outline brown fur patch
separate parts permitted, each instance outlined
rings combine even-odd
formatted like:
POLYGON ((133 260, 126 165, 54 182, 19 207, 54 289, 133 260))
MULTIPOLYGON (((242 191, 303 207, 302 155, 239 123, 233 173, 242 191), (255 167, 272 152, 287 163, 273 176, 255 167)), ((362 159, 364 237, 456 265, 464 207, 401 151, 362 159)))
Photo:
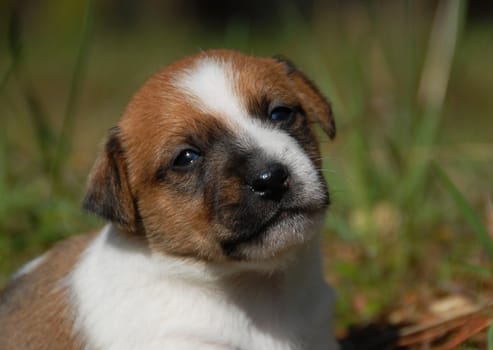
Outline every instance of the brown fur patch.
POLYGON ((48 252, 46 257, 36 269, 25 275, 21 275, 10 283, 0 294, 0 350, 75 350, 82 349, 81 343, 73 333, 71 310, 66 288, 63 287, 63 280, 70 272, 77 261, 81 253, 95 234, 86 234, 66 240, 58 244, 48 252))
POLYGON ((149 245, 154 250, 178 255, 199 257, 208 260, 221 256, 220 247, 209 234, 214 231, 209 205, 205 201, 197 174, 178 173, 168 169, 180 149, 190 146, 200 149, 208 149, 214 138, 214 133, 227 134, 229 130, 219 120, 184 102, 190 98, 175 88, 171 80, 175 77, 166 70, 152 77, 133 98, 119 124, 122 146, 125 151, 125 160, 129 175, 130 187, 136 202, 149 245), (160 171, 161 183, 156 180, 156 171, 160 171))
POLYGON ((88 190, 86 193, 83 204, 84 209, 95 213, 104 218, 113 222, 126 230, 134 232, 138 231, 138 224, 139 216, 135 206, 134 198, 129 188, 128 177, 125 158, 125 153, 121 145, 119 134, 119 127, 111 128, 107 142, 103 151, 96 161, 88 181, 88 190))

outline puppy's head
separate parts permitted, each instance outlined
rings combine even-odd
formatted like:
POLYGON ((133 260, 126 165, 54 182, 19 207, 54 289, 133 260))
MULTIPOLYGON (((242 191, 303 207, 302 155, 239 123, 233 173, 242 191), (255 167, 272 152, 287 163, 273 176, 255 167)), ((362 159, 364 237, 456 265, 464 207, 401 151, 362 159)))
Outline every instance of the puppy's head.
POLYGON ((153 251, 211 261, 261 261, 275 258, 311 239, 329 203, 327 187, 322 174, 319 148, 312 128, 317 122, 332 139, 335 135, 335 126, 328 103, 313 84, 288 61, 281 58, 258 58, 230 51, 206 51, 179 61, 167 67, 149 79, 131 101, 118 125, 111 130, 106 146, 96 163, 90 177, 84 207, 118 225, 121 231, 144 237, 153 251))

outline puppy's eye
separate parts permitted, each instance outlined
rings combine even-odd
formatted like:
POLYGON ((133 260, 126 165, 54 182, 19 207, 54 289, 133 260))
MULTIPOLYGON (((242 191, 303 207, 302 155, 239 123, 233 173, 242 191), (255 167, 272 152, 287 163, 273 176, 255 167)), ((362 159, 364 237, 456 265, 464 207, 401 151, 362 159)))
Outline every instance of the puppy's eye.
POLYGON ((281 106, 273 109, 270 113, 270 119, 275 122, 282 122, 291 121, 295 115, 295 111, 289 107, 281 106))
POLYGON ((175 159, 172 165, 176 168, 185 168, 190 166, 196 162, 201 156, 199 152, 193 149, 186 149, 182 151, 181 151, 175 159))

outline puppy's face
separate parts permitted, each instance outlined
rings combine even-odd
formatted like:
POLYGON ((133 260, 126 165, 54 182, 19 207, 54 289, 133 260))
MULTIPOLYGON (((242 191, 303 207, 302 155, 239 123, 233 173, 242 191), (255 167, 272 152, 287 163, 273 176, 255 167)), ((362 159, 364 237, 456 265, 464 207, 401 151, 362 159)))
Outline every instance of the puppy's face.
POLYGON ((290 63, 281 59, 253 57, 230 51, 207 51, 174 63, 152 77, 133 98, 118 126, 112 129, 105 150, 96 163, 90 179, 84 207, 112 221, 125 232, 145 238, 153 251, 213 261, 243 260, 256 261, 274 258, 310 240, 329 203, 327 188, 320 169, 320 154, 312 127, 316 122, 333 138, 335 129, 329 105, 310 81, 290 63))

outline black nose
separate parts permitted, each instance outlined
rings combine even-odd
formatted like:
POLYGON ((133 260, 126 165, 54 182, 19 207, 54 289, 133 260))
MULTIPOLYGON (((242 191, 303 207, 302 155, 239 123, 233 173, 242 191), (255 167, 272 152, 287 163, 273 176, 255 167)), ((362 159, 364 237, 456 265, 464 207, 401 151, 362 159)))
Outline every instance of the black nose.
POLYGON ((251 189, 258 195, 265 199, 280 200, 289 187, 289 173, 286 167, 278 163, 274 163, 261 170, 251 183, 251 189))

